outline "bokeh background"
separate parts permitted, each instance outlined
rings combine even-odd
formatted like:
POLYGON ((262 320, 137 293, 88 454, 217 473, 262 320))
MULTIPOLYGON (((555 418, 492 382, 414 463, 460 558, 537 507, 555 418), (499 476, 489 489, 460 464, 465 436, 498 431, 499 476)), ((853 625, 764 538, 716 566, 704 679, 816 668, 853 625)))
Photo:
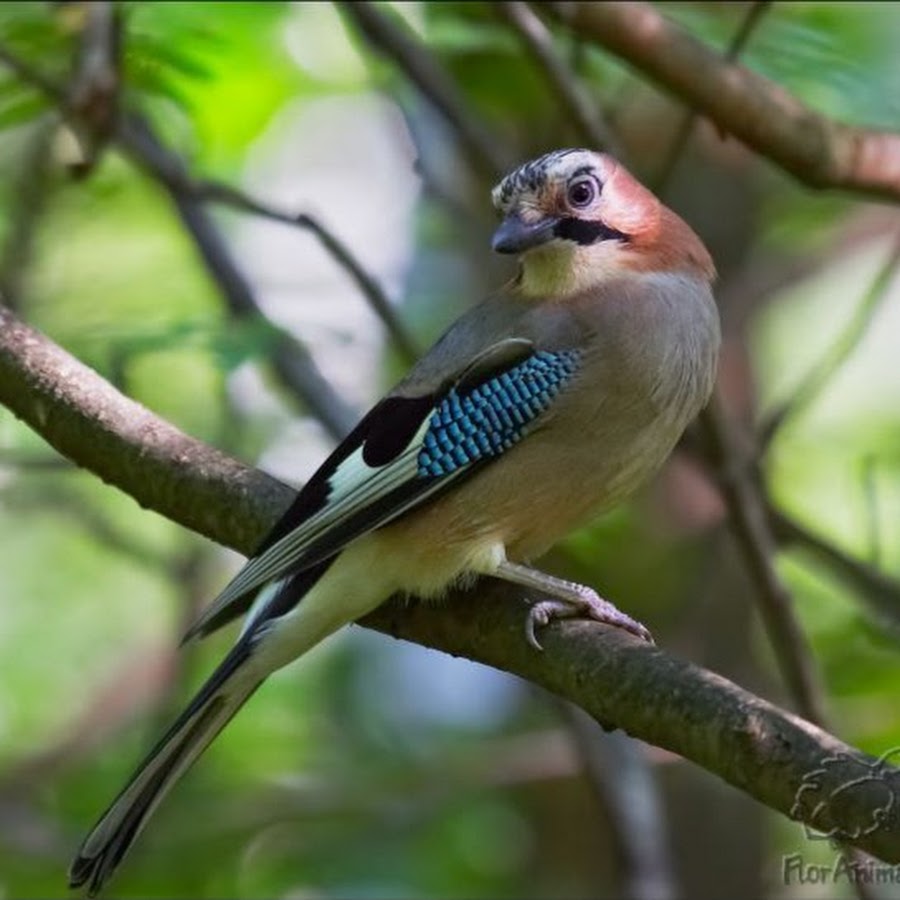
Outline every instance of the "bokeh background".
MULTIPOLYGON (((848 883, 784 884, 784 854, 831 865, 833 849, 694 766, 618 734, 604 737, 551 697, 497 672, 351 627, 267 683, 159 811, 110 891, 121 897, 852 897, 848 883)), ((730 415, 757 438, 784 408, 759 459, 759 478, 782 523, 777 568, 791 589, 837 735, 876 755, 900 746, 900 373, 898 365, 900 222, 894 208, 847 195, 811 191, 700 120, 683 143, 684 109, 610 55, 553 25, 558 52, 578 78, 632 170, 660 191, 706 240, 718 264, 725 336, 719 389, 730 415)), ((425 348, 458 314, 512 274, 511 262, 489 254, 496 160, 517 163, 554 147, 585 143, 501 8, 490 3, 384 3, 373 8, 452 86, 466 114, 489 136, 495 159, 479 154, 367 31, 354 10, 327 3, 126 3, 121 8, 117 103, 141 115, 192 176, 231 185, 273 210, 311 216, 345 245, 388 298, 412 348, 425 348)), ((410 354, 313 231, 213 202, 203 206, 259 313, 236 312, 168 193, 115 145, 91 147, 64 125, 41 92, 7 69, 0 73, 0 291, 21 316, 176 426, 298 485, 312 473, 344 427, 403 372, 410 354), (272 362, 286 334, 308 355, 333 393, 312 397, 272 362)), ((8 412, 0 409, 0 898, 61 896, 71 852, 155 735, 229 644, 231 632, 178 651, 183 627, 239 566, 240 558, 170 523, 63 460, 8 412)), ((666 647, 792 709, 756 610, 754 593, 715 489, 690 452, 682 452, 638 499, 555 549, 545 567, 593 585, 648 624, 666 647)), ((900 6, 806 2, 762 5, 740 59, 828 117, 867 127, 900 128, 900 6)), ((62 86, 77 80, 90 11, 82 3, 9 3, 0 5, 0 43, 62 86)), ((755 4, 674 3, 660 9, 712 48, 725 50, 755 4)))

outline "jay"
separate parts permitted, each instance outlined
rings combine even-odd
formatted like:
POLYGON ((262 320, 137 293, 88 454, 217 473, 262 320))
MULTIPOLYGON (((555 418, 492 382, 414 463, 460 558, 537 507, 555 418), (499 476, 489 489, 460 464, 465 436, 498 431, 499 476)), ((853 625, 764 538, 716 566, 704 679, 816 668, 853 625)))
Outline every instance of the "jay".
POLYGON ((323 463, 252 557, 188 632, 187 638, 202 637, 245 614, 235 646, 156 745, 86 837, 70 870, 70 883, 96 893, 115 869, 164 795, 271 673, 293 660, 335 631, 371 611, 396 592, 433 599, 467 578, 488 575, 536 590, 543 596, 526 614, 525 638, 539 648, 534 629, 560 617, 585 617, 625 629, 648 641, 650 632, 588 588, 541 572, 527 565, 563 536, 620 502, 659 468, 713 389, 720 335, 711 286, 715 273, 709 253, 691 228, 611 157, 581 148, 550 152, 515 169, 496 186, 491 197, 503 220, 493 238, 494 251, 521 256, 519 274, 509 285, 463 315, 323 463))

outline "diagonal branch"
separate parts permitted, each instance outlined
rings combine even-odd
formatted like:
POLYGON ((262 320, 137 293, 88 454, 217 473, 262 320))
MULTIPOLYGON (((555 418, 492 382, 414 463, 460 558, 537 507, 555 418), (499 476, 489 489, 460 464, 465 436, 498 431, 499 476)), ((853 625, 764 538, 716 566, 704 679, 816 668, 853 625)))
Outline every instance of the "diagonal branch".
MULTIPOLYGON (((229 249, 198 196, 185 163, 159 140, 148 121, 138 114, 133 113, 122 117, 116 125, 114 138, 127 156, 160 185, 167 192, 209 272, 221 291, 232 314, 238 318, 254 318, 267 321, 247 280, 236 264, 229 249)), ((307 348, 296 338, 284 330, 271 325, 276 340, 271 356, 275 373, 286 388, 299 397, 335 438, 340 438, 355 425, 356 415, 321 374, 307 348)), ((37 88, 58 104, 62 114, 77 128, 85 125, 63 90, 34 67, 0 44, 0 61, 26 82, 37 88)))
POLYGON ((900 231, 894 239, 890 252, 866 290, 864 295, 850 321, 827 351, 807 373, 789 399, 775 409, 764 419, 759 428, 761 449, 765 449, 771 442, 784 422, 809 408, 820 395, 831 379, 850 357, 867 333, 878 309, 889 294, 888 289, 893 281, 900 263, 900 231))
POLYGON ((780 510, 771 505, 767 511, 773 533, 780 544, 796 547, 809 553, 829 568, 831 572, 851 589, 860 593, 864 602, 879 620, 896 629, 900 623, 900 581, 846 552, 780 510))
POLYGON ((367 0, 341 3, 341 9, 375 50, 396 64, 415 87, 444 117, 454 129, 463 148, 476 168, 493 177, 503 173, 509 166, 511 159, 509 151, 498 144, 497 138, 472 112, 467 101, 448 72, 441 65, 434 54, 410 32, 367 0))
MULTIPOLYGON (((693 131, 697 116, 697 110, 692 105, 684 111, 681 119, 676 128, 674 137, 654 180, 654 185, 659 186, 667 184, 676 166, 693 131)), ((738 30, 736 31, 723 55, 723 60, 732 63, 736 63, 764 14, 771 5, 771 0, 752 0, 738 30)))
POLYGON ((617 139, 613 136, 600 113, 597 105, 593 103, 575 72, 571 70, 554 45, 552 34, 527 3, 516 0, 496 3, 497 9, 518 35, 541 70, 548 85, 554 92, 567 118, 578 132, 579 138, 595 149, 604 149, 618 156, 620 152, 617 139))
POLYGON ((334 259, 350 276, 385 327, 400 354, 408 364, 415 361, 420 354, 414 340, 379 284, 365 269, 349 248, 315 218, 307 213, 291 214, 266 205, 229 185, 211 180, 205 179, 185 185, 187 189, 200 199, 212 201, 265 218, 311 231, 334 259))
MULTIPOLYGON (((124 118, 117 130, 117 142, 129 157, 167 192, 209 272, 221 291, 232 314, 237 318, 265 319, 250 284, 237 266, 228 247, 199 198, 190 191, 191 179, 182 160, 162 144, 146 120, 134 113, 124 118)), ((321 373, 308 350, 300 341, 282 329, 272 324, 275 341, 271 356, 274 369, 280 380, 293 394, 301 399, 334 437, 342 437, 355 425, 356 416, 321 373)))
POLYGON ((900 200, 900 134, 847 126, 820 115, 774 83, 744 67, 727 61, 644 2, 592 3, 545 3, 544 8, 580 34, 622 59, 711 120, 721 130, 732 135, 809 186, 820 188, 840 188, 895 201, 900 200))
POLYGON ((781 672, 791 695, 802 715, 815 722, 825 722, 824 702, 811 651, 805 636, 793 611, 790 593, 774 567, 777 546, 770 530, 765 506, 744 459, 736 447, 735 437, 716 396, 700 416, 710 447, 714 471, 719 473, 720 486, 729 510, 731 524, 737 537, 752 577, 757 584, 756 599, 781 672))
MULTIPOLYGON (((857 846, 889 862, 900 862, 900 770, 867 756, 811 724, 789 714, 716 675, 613 630, 588 622, 556 623, 542 637, 546 652, 536 653, 522 637, 523 613, 519 589, 485 578, 470 592, 455 592, 446 607, 388 604, 364 619, 366 626, 512 672, 578 704, 600 722, 686 757, 769 806, 828 832, 835 829, 857 846), (868 773, 870 789, 846 789, 868 773)), ((295 495, 288 487, 185 435, 126 397, 59 347, 0 306, 0 400, 66 456, 132 495, 139 503, 244 553, 253 549, 295 495)))

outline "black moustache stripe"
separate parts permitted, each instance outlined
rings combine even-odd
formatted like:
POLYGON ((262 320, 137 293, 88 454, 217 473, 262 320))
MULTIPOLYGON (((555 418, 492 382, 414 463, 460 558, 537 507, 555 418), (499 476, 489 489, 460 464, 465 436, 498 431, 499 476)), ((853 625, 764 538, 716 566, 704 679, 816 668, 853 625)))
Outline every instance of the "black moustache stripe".
POLYGON ((573 241, 581 245, 589 245, 600 241, 609 240, 627 241, 629 236, 598 221, 585 220, 572 217, 567 217, 560 220, 554 228, 554 235, 559 238, 573 241))

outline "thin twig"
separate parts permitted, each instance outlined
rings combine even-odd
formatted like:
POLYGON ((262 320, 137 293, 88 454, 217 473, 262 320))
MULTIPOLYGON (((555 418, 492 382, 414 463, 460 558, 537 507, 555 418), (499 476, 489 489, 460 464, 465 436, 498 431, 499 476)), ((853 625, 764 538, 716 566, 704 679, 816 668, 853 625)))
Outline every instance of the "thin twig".
POLYGON ((748 467, 737 449, 731 427, 715 395, 701 418, 710 449, 711 461, 729 510, 730 520, 757 588, 755 596, 781 672, 790 693, 802 715, 814 722, 821 723, 825 721, 824 701, 815 671, 815 664, 804 634, 793 612, 790 594, 776 570, 774 563, 777 547, 768 525, 766 510, 756 485, 750 477, 748 467))
MULTIPOLYGON (((193 239, 210 274, 218 285, 233 315, 239 318, 266 319, 247 280, 237 266, 223 238, 209 216, 201 200, 192 193, 190 177, 183 162, 162 144, 146 120, 134 114, 129 114, 117 129, 117 144, 168 193, 186 229, 193 239)), ((330 383, 320 372, 308 350, 298 339, 285 330, 272 325, 275 340, 271 357, 274 368, 283 384, 304 402, 335 438, 340 438, 352 428, 357 418, 356 414, 338 395, 330 383)))
POLYGON ((26 142, 20 172, 14 184, 6 213, 9 221, 9 232, 0 252, 0 295, 9 306, 22 303, 25 275, 32 257, 37 230, 51 189, 52 175, 51 170, 53 137, 59 126, 58 114, 52 111, 35 122, 26 142))
POLYGON ((69 460, 61 456, 41 456, 34 454, 19 453, 4 449, 0 449, 0 469, 7 468, 31 472, 66 471, 75 472, 76 468, 69 460))
POLYGON ((862 461, 862 486, 865 503, 867 542, 868 555, 871 565, 877 569, 881 568, 883 555, 877 486, 877 459, 872 455, 867 455, 862 461))
POLYGON ((761 450, 765 450, 771 443, 780 428, 788 420, 797 416, 810 407, 853 353, 867 333, 879 307, 889 294, 888 290, 900 265, 900 231, 895 237, 888 255, 869 285, 850 321, 834 342, 808 372, 788 400, 771 412, 762 422, 759 429, 761 450))
MULTIPOLYGON (((162 144, 145 118, 133 113, 121 118, 116 127, 115 139, 125 153, 167 191, 211 276, 219 287, 233 315, 267 321, 248 282, 236 265, 224 240, 198 198, 192 194, 192 180, 183 161, 162 144)), ((301 399, 337 440, 352 428, 359 416, 337 394, 331 384, 320 372, 306 347, 289 332, 271 325, 275 339, 272 355, 273 368, 284 386, 301 399)), ((58 102, 64 115, 77 121, 77 115, 71 108, 65 93, 38 71, 7 49, 0 45, 0 60, 20 76, 58 102)))
POLYGON ((0 44, 0 62, 20 78, 24 83, 32 85, 61 107, 65 107, 68 102, 65 90, 51 79, 30 63, 0 44))
POLYGON ((810 552, 830 569, 832 573, 852 590, 861 594, 863 600, 876 617, 894 628, 900 627, 900 581, 882 572, 877 568, 842 550, 770 503, 767 513, 776 539, 783 545, 792 545, 810 552))
MULTIPOLYGON (((658 191, 669 182, 676 165, 680 159, 690 137, 697 119, 696 107, 689 106, 683 113, 676 129, 669 149, 653 181, 654 185, 658 191)), ((750 4, 744 17, 723 55, 723 59, 730 63, 735 63, 748 42, 750 37, 771 4, 771 0, 755 0, 750 4)))
POLYGON ((603 119, 598 106, 592 102, 578 77, 555 47, 551 32, 526 3, 519 0, 495 3, 497 9, 518 35, 543 73, 545 80, 556 96, 567 119, 577 131, 580 139, 595 149, 605 149, 617 156, 621 155, 621 150, 616 139, 603 119))
MULTIPOLYGON (((5 502, 11 509, 41 506, 51 508, 56 525, 66 521, 85 534, 99 547, 125 558, 133 565, 159 573, 169 568, 169 554, 138 538, 128 529, 120 527, 98 507, 86 502, 75 490, 56 481, 48 485, 45 478, 36 491, 23 490, 12 497, 7 496, 5 502)), ((76 471, 69 460, 60 457, 60 462, 70 467, 71 471, 76 471)))
POLYGON ((78 157, 71 162, 70 166, 74 174, 81 178, 88 175, 96 165, 114 132, 119 110, 119 99, 121 56, 121 12, 118 5, 108 0, 96 0, 84 5, 84 14, 78 51, 68 89, 68 107, 72 112, 69 121, 78 143, 78 157))
POLYGON ((448 121, 460 139, 460 143, 475 166, 489 176, 495 177, 505 172, 512 162, 512 155, 471 111, 468 103, 451 76, 439 62, 433 52, 424 46, 410 30, 379 10, 372 2, 341 2, 341 8, 373 48, 396 64, 415 87, 448 121))
POLYGON ((269 219, 298 227, 312 232, 329 254, 350 276, 385 327, 396 348, 407 363, 415 361, 419 355, 415 342, 380 285, 365 269, 348 247, 314 217, 306 213, 292 214, 276 209, 257 200, 229 185, 212 180, 204 179, 192 183, 189 188, 200 199, 209 200, 269 219))
POLYGON ((579 707, 559 699, 556 705, 578 752, 583 772, 594 792, 609 829, 616 868, 615 894, 625 900, 670 900, 678 895, 668 844, 668 838, 658 782, 642 745, 619 732, 606 733, 579 707))
POLYGON ((57 452, 109 483, 123 487, 139 503, 147 508, 174 507, 182 524, 193 523, 193 529, 226 544, 238 537, 246 550, 259 540, 279 498, 285 506, 294 493, 289 488, 184 435, 138 403, 126 397, 101 376, 0 306, 0 401, 39 433, 57 452), (228 491, 222 492, 223 484, 231 485, 228 491))

